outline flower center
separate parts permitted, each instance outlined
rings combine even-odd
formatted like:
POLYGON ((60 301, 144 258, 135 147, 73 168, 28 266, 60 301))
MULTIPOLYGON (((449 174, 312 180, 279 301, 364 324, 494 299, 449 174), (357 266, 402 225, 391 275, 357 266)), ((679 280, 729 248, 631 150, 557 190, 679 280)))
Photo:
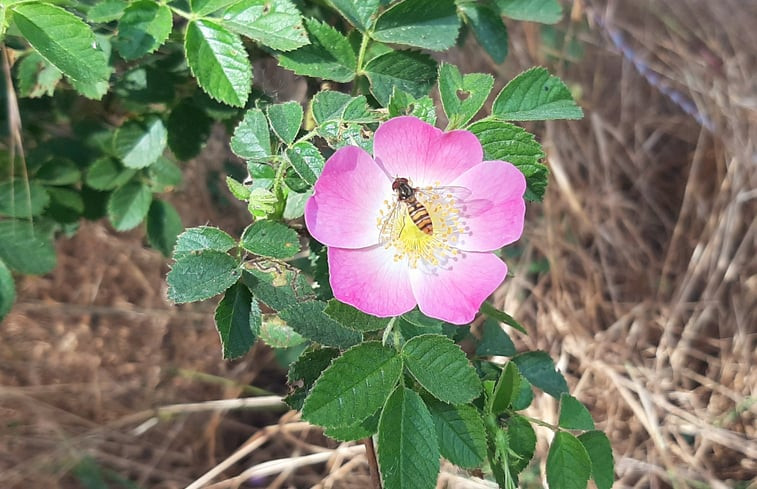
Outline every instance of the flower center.
POLYGON ((387 249, 393 247, 395 252, 394 261, 406 261, 411 268, 422 266, 438 267, 447 265, 459 252, 456 246, 460 234, 466 231, 461 214, 461 206, 454 194, 443 187, 428 187, 424 188, 411 188, 410 197, 406 196, 407 190, 399 191, 393 200, 385 200, 377 222, 380 235, 380 241, 387 249))

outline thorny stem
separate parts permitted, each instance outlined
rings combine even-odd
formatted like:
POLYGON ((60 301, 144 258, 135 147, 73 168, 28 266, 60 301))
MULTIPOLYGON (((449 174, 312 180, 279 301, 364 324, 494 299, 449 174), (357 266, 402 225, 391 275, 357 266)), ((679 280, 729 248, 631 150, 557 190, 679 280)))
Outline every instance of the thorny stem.
POLYGON ((381 479, 374 445, 372 437, 368 437, 363 440, 363 442, 366 448, 366 457, 369 465, 372 484, 374 489, 382 489, 381 479))

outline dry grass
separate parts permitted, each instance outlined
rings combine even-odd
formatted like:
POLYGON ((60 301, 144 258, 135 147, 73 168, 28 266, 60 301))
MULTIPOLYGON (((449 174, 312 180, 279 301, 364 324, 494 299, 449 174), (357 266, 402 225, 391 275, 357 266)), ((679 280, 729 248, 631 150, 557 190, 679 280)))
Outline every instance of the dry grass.
MULTIPOLYGON (((585 120, 534 125, 549 154, 552 179, 545 203, 531 206, 520 259, 510 261, 515 275, 499 292, 500 301, 531 331, 528 338, 512 333, 521 347, 549 351, 570 381, 572 393, 587 404, 614 445, 619 487, 745 487, 757 477, 757 353, 757 82, 757 4, 735 0, 712 2, 690 0, 677 3, 600 1, 574 3, 572 20, 559 28, 585 48, 579 60, 567 61, 568 49, 547 50, 535 25, 511 29, 511 55, 504 67, 493 67, 467 50, 449 54, 465 71, 494 70, 504 80, 534 63, 547 65, 580 91, 585 120), (698 122, 675 102, 691 98, 702 116, 698 122), (619 32, 636 57, 631 58, 610 41, 619 32), (533 271, 532 264, 548 260, 549 270, 533 271), (633 61, 649 67, 646 79, 633 61)), ((245 482, 272 487, 367 487, 369 478, 361 447, 337 447, 314 429, 267 403, 229 410, 229 404, 195 404, 253 394, 282 394, 282 373, 270 351, 259 347, 239 362, 221 362, 209 304, 177 308, 164 302, 164 259, 143 247, 140 234, 116 235, 101 224, 85 225, 77 237, 59 242, 60 264, 50 276, 22 280, 18 306, 4 323, 0 370, 0 408, 4 421, 0 437, 0 479, 2 487, 87 487, 83 479, 104 470, 123 475, 142 488, 186 487, 210 470, 208 487, 237 487, 245 482)), ((174 197, 188 226, 211 222, 237 233, 245 216, 232 206, 219 207, 208 188, 219 170, 224 150, 216 140, 189 170, 188 184, 174 197)), ((448 469, 442 478, 448 487, 486 487, 448 469)), ((551 398, 539 397, 532 414, 551 421, 557 408, 551 398)), ((539 431, 542 460, 549 433, 539 431)))

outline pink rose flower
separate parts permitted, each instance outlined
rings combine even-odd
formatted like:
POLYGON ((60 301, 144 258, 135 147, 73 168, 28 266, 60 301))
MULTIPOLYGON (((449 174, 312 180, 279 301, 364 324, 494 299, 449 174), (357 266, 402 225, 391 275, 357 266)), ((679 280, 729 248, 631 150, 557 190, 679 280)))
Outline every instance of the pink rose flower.
POLYGON ((382 124, 375 133, 373 158, 361 148, 352 146, 342 147, 329 158, 305 208, 305 222, 312 236, 327 246, 331 288, 336 298, 365 312, 380 317, 398 316, 418 306, 425 315, 456 324, 464 324, 473 320, 482 303, 503 281, 507 272, 506 264, 491 252, 520 238, 524 226, 526 181, 523 174, 512 164, 501 161, 483 161, 483 150, 477 138, 469 131, 457 130, 446 133, 415 117, 397 117, 382 124))

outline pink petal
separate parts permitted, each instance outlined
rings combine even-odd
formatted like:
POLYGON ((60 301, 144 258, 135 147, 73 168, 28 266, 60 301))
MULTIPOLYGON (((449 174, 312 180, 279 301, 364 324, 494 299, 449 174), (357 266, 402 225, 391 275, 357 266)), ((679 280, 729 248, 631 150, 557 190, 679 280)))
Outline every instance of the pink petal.
POLYGON ((525 176, 512 164, 499 161, 486 161, 469 170, 455 180, 452 185, 468 188, 471 192, 471 200, 468 205, 463 204, 463 222, 467 231, 459 236, 455 247, 469 251, 492 251, 520 239, 524 227, 525 203, 523 197, 526 187, 525 176))
POLYGON ((347 248, 361 248, 377 244, 379 240, 379 230, 377 224, 379 212, 384 206, 384 200, 392 198, 391 182, 367 152, 355 146, 346 146, 335 152, 327 161, 320 177, 314 187, 314 194, 305 205, 305 222, 311 235, 326 245, 347 248))
POLYGON ((340 301, 351 305, 369 314, 382 317, 397 316, 409 311, 415 307, 416 303, 410 284, 409 271, 406 262, 395 262, 394 251, 379 245, 367 248, 359 249, 328 248, 328 255, 331 286, 335 297, 340 301))
POLYGON ((401 177, 409 178, 415 187, 446 185, 464 172, 482 161, 483 151, 479 140, 469 131, 459 130, 446 133, 415 117, 404 116, 391 119, 380 126, 374 135, 374 155, 378 163, 382 165, 390 178, 401 177))
POLYGON ((426 315, 456 324, 464 324, 473 320, 482 303, 503 281, 507 273, 507 268, 504 262, 491 253, 466 252, 457 256, 450 268, 438 267, 430 271, 415 269, 410 270, 410 277, 413 293, 418 302, 420 310, 426 315))

